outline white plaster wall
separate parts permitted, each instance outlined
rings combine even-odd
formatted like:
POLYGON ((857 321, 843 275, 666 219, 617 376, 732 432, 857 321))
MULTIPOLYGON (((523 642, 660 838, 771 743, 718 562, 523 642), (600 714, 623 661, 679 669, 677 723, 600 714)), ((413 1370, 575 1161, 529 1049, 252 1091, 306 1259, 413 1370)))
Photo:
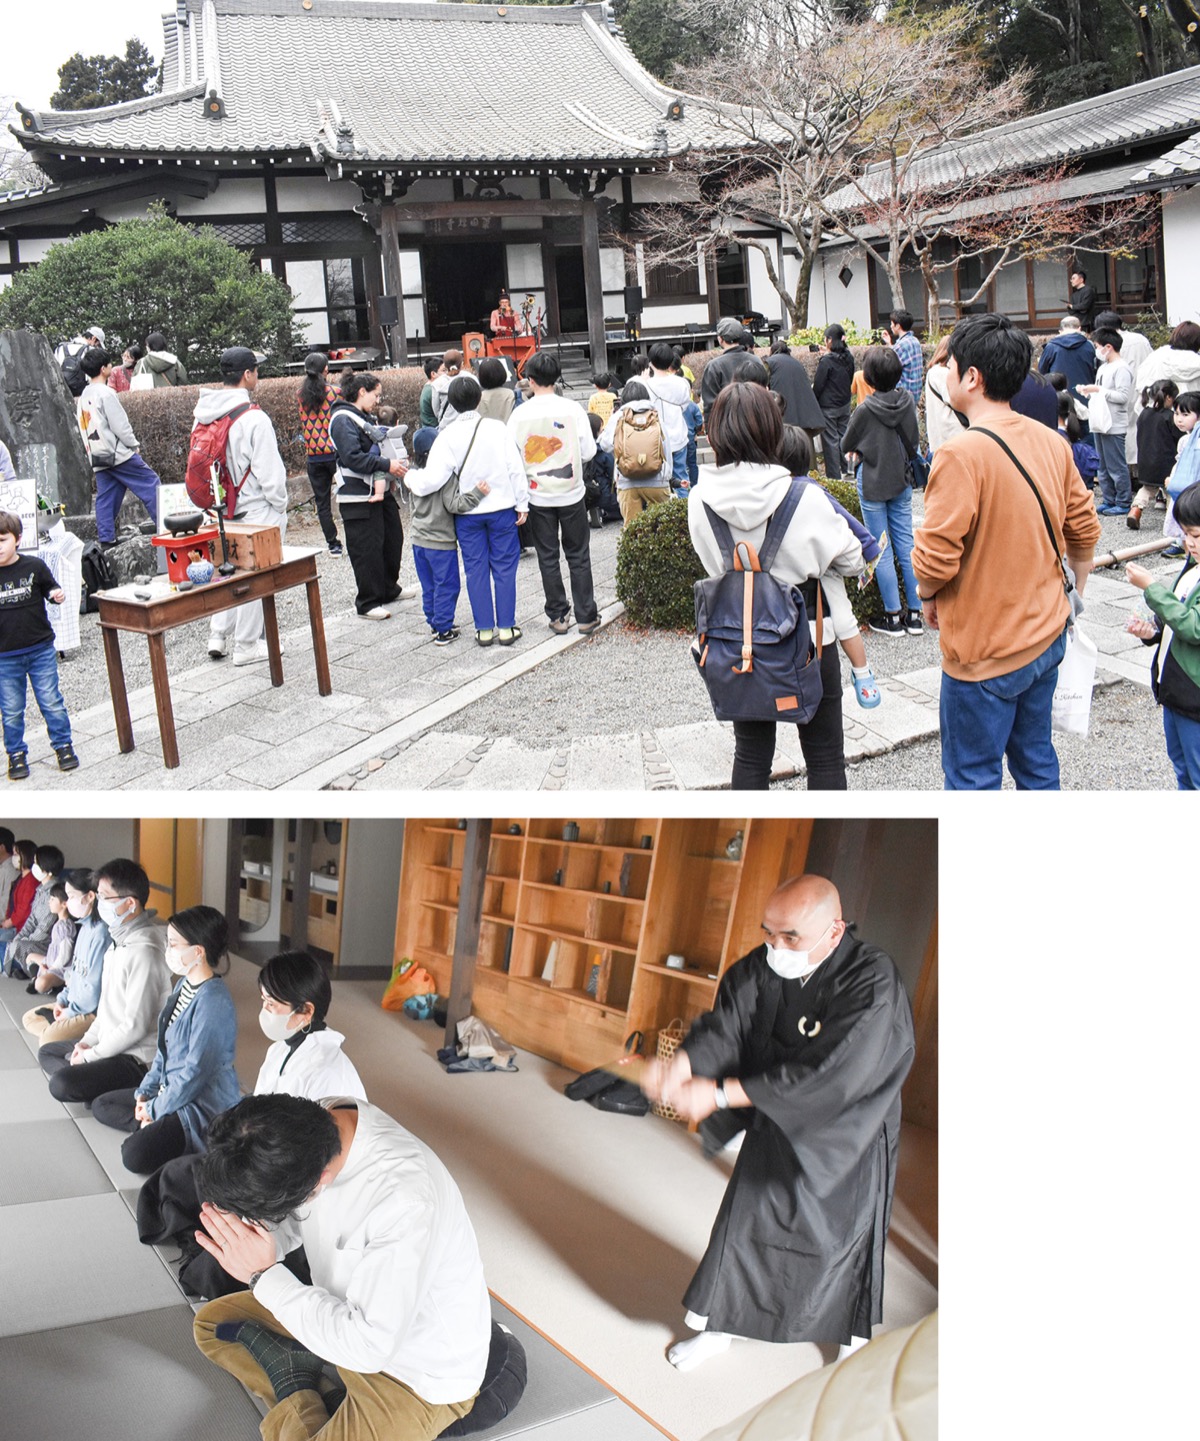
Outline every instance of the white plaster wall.
MULTIPOLYGON (((306 211, 349 212, 362 201, 362 194, 358 186, 348 181, 329 182, 324 176, 302 177, 281 176, 276 181, 277 208, 282 212, 306 211)), ((225 181, 217 192, 218 199, 223 196, 225 188, 225 181)))
POLYGON ((822 252, 814 269, 810 291, 809 324, 815 326, 850 320, 865 328, 870 322, 870 301, 866 259, 860 256, 852 258, 847 247, 822 252), (853 277, 848 288, 843 286, 837 274, 844 264, 848 265, 853 277))
POLYGON ((10 263, 10 253, 9 242, 4 240, 0 240, 0 264, 10 263))
POLYGON ((402 295, 419 295, 423 290, 421 255, 419 250, 399 250, 399 258, 402 295))
MULTIPOLYGON (((177 214, 181 217, 201 217, 217 214, 261 214, 266 212, 265 186, 261 177, 246 178, 221 178, 213 194, 203 197, 180 196, 177 202, 177 214)), ((321 180, 320 185, 329 188, 327 182, 321 180)))
POLYGON ((622 295, 626 283, 625 258, 624 251, 618 247, 600 247, 600 267, 602 288, 604 292, 621 291, 622 295))
POLYGON ((98 207, 98 213, 103 219, 113 222, 118 222, 142 218, 146 215, 150 199, 140 201, 130 201, 122 203, 101 203, 98 207))
POLYGON ((1168 320, 1173 325, 1183 321, 1200 319, 1200 269, 1195 262, 1200 245, 1200 186, 1175 193, 1165 200, 1162 211, 1163 221, 1164 280, 1168 320))
POLYGON ((708 322, 708 309, 706 303, 698 302, 687 304, 663 304, 651 301, 646 304, 643 316, 643 329, 661 329, 665 328, 678 329, 689 323, 699 324, 707 328, 708 322))
POLYGON ((405 333, 410 341, 417 336, 426 337, 427 333, 423 298, 415 297, 404 300, 403 307, 405 333))
POLYGON ((19 242, 19 255, 21 263, 29 263, 40 261, 53 247, 67 242, 72 237, 62 237, 46 239, 21 238, 19 242))
POLYGON ((747 245, 742 249, 746 257, 751 309, 761 313, 769 320, 781 319, 783 310, 781 298, 768 276, 765 258, 757 247, 747 245))
POLYGON ((13 278, 11 274, 0 274, 0 290, 8 288, 12 283, 13 278))

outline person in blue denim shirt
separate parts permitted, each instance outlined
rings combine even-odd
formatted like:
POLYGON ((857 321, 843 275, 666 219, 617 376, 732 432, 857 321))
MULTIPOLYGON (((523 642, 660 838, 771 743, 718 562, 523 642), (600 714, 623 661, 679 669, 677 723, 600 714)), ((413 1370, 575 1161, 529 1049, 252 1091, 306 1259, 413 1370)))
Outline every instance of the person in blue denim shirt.
POLYGON ((112 943, 108 928, 97 914, 95 881, 91 870, 82 868, 66 871, 63 876, 67 897, 67 910, 78 926, 69 978, 53 1004, 35 1007, 23 1016, 22 1022, 26 1030, 39 1038, 39 1044, 54 1042, 75 1042, 85 1034, 94 1020, 99 1001, 105 956, 112 943))
POLYGON ((23 526, 20 517, 0 509, 0 705, 10 781, 26 779, 30 775, 24 731, 27 684, 31 684, 62 770, 76 769, 79 763, 73 749, 70 724, 60 690, 54 636, 45 607, 47 601, 60 605, 66 596, 43 560, 17 552, 23 526))
POLYGON ((149 1070, 136 1088, 108 1091, 93 1102, 93 1116, 103 1124, 131 1133, 121 1147, 125 1168, 143 1175, 184 1154, 204 1150, 204 1132, 214 1116, 236 1104, 241 1094, 233 1064, 238 1020, 233 1000, 217 969, 227 952, 227 924, 220 912, 203 904, 176 913, 168 920, 166 958, 170 970, 180 978, 159 1015, 157 1048, 149 1070))
POLYGON ((902 371, 898 384, 900 389, 913 396, 914 406, 919 405, 924 386, 924 364, 922 347, 919 340, 912 332, 914 317, 904 308, 891 311, 889 329, 893 338, 892 349, 901 363, 902 371))

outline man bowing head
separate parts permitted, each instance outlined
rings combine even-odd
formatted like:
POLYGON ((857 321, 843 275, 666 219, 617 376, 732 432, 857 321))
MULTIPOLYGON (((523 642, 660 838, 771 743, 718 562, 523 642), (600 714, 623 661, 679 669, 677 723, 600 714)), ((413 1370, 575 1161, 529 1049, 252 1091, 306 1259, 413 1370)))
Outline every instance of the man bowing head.
POLYGON ((746 1134, 705 1254, 684 1298, 687 1324, 699 1334, 671 1346, 667 1358, 680 1370, 690 1370, 740 1337, 776 1342, 865 1340, 882 1317, 883 1253, 893 1194, 900 1121, 900 1093, 915 1050, 911 1011, 898 971, 888 954, 857 938, 844 918, 837 888, 823 877, 804 875, 786 881, 768 898, 762 918, 762 944, 732 965, 720 981, 714 1009, 697 1020, 671 1061, 647 1063, 642 1087, 652 1099, 666 1102, 721 1143, 744 1129, 746 1134))

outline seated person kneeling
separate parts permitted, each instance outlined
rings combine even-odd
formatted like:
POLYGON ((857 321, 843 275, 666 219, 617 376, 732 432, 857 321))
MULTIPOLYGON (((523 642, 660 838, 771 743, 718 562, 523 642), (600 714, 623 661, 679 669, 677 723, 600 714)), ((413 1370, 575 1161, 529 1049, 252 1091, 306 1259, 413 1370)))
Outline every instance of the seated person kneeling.
POLYGON ((284 1095, 250 1096, 212 1122, 200 1171, 200 1193, 206 1197, 197 1241, 250 1289, 209 1303, 198 1312, 194 1329, 199 1349, 272 1407, 262 1426, 268 1436, 316 1436, 330 1419, 320 1388, 324 1362, 336 1366, 346 1396, 336 1410, 339 1436, 387 1435, 393 1441, 427 1441, 470 1412, 485 1373, 491 1334, 489 1302, 477 1241, 456 1184, 432 1151, 379 1109, 367 1103, 331 1098, 322 1103, 284 1095), (314 1280, 306 1286, 278 1261, 302 1240, 314 1280))

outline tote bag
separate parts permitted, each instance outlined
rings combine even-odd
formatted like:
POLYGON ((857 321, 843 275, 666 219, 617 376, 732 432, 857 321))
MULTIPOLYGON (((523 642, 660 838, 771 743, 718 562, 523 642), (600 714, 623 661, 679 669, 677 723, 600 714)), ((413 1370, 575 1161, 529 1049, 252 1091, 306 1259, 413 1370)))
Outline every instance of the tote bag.
POLYGON ((1066 650, 1058 671, 1058 676, 1052 703, 1051 719, 1052 729, 1060 733, 1087 737, 1098 652, 1098 647, 1082 630, 1076 619, 1067 632, 1066 650))

